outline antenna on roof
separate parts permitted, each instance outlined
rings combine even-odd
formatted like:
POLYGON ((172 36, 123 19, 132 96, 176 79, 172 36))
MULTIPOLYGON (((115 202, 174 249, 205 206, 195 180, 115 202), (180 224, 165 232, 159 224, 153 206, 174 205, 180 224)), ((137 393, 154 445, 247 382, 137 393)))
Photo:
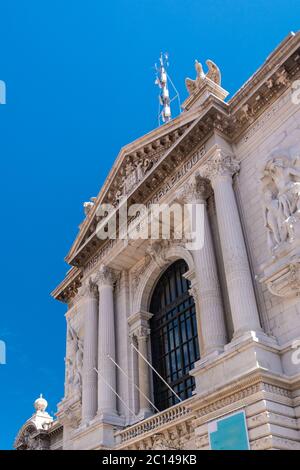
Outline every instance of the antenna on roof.
POLYGON ((179 115, 181 111, 179 94, 167 72, 167 69, 169 65, 168 57, 168 53, 160 53, 159 66, 155 63, 156 77, 155 83, 160 89, 159 97, 158 120, 158 125, 171 121, 171 104, 174 100, 178 100, 179 115), (174 93, 174 97, 170 98, 169 88, 168 85, 169 80, 174 93))

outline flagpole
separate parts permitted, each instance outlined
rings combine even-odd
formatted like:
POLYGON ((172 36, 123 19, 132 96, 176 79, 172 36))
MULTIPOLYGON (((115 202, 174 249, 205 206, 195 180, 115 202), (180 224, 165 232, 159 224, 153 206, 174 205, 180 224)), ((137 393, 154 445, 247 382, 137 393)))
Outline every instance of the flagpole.
POLYGON ((155 373, 175 396, 181 403, 182 401, 182 400, 170 386, 165 380, 157 371, 151 364, 142 354, 135 346, 132 342, 131 345, 135 350, 143 359, 155 373))
POLYGON ((150 404, 157 412, 161 412, 142 391, 136 384, 133 380, 132 381, 126 372, 114 361, 114 360, 108 353, 107 356, 115 365, 126 377, 130 383, 132 383, 134 386, 141 394, 150 404))

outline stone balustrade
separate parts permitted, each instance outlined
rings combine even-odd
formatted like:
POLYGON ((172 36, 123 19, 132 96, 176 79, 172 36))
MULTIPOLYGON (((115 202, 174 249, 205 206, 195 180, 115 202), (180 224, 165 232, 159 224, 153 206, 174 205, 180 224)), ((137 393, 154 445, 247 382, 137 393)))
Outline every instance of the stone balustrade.
POLYGON ((129 446, 131 440, 135 440, 140 437, 142 438, 147 437, 153 433, 162 430, 163 426, 172 423, 176 424, 176 422, 189 417, 191 414, 189 407, 190 399, 188 399, 167 409, 148 418, 144 420, 115 433, 116 442, 117 446, 127 443, 129 446))

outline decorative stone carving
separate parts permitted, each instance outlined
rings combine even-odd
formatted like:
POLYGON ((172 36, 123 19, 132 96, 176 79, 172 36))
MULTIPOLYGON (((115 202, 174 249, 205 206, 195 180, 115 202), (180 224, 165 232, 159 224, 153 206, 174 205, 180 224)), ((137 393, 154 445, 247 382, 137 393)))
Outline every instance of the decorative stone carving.
POLYGON ((290 81, 288 73, 284 66, 281 69, 277 71, 275 75, 276 79, 275 83, 279 86, 283 86, 285 87, 289 85, 290 83, 290 81))
POLYGON ((50 426, 54 419, 46 412, 46 409, 48 404, 41 394, 40 397, 35 400, 34 404, 35 412, 29 420, 25 424, 21 429, 15 441, 14 446, 17 450, 44 450, 49 448, 49 438, 46 431, 50 426))
POLYGON ((77 333, 71 325, 69 320, 68 325, 68 337, 67 339, 69 343, 69 354, 66 360, 67 374, 67 393, 71 392, 71 393, 75 392, 77 394, 81 397, 82 379, 83 352, 83 342, 77 333))
POLYGON ((84 281, 81 286, 78 290, 78 295, 79 297, 88 298, 93 298, 97 297, 98 293, 96 285, 91 276, 84 281))
POLYGON ((300 256, 293 260, 293 258, 288 255, 283 260, 273 261, 273 260, 268 264, 263 265, 263 273, 261 276, 257 276, 259 281, 265 283, 272 294, 281 297, 285 297, 300 296, 300 256))
POLYGON ((176 440, 168 438, 162 433, 160 433, 153 436, 153 440, 152 449, 155 450, 178 450, 178 446, 175 445, 176 440))
MULTIPOLYGON (((166 245, 168 244, 163 242, 165 241, 157 241, 151 242, 147 249, 147 253, 150 257, 160 268, 164 268, 168 262, 166 258, 166 245)), ((168 242, 167 239, 166 242, 168 242)))
POLYGON ((239 163, 234 156, 224 154, 220 148, 215 154, 213 158, 209 161, 207 163, 202 170, 201 173, 202 176, 207 178, 213 182, 217 177, 231 177, 238 172, 240 167, 239 163))
POLYGON ((145 339, 149 336, 151 331, 150 328, 148 328, 144 326, 141 326, 134 331, 134 335, 136 336, 138 340, 145 339))
POLYGON ((85 202, 83 204, 84 210, 84 214, 87 216, 93 207, 94 207, 95 203, 95 202, 97 198, 93 197, 89 200, 91 201, 85 202))
POLYGON ((26 428, 24 432, 20 436, 15 446, 17 450, 45 450, 49 449, 49 437, 44 434, 40 434, 34 429, 30 428, 26 428))
POLYGON ((211 192, 211 188, 208 179, 204 178, 198 173, 190 178, 184 185, 184 186, 177 191, 176 196, 179 201, 181 200, 185 203, 195 203, 198 201, 204 201, 210 196, 211 192))
POLYGON ((93 282, 101 286, 108 285, 113 286, 114 283, 116 279, 114 271, 107 266, 106 265, 102 265, 95 276, 93 278, 93 282))
POLYGON ((267 161, 261 181, 262 185, 264 216, 265 227, 268 229, 268 246, 272 253, 277 250, 280 245, 287 241, 293 241, 300 233, 300 157, 292 159, 283 154, 278 154, 267 161))
POLYGON ((132 288, 133 292, 135 292, 140 282, 143 275, 150 263, 152 258, 148 253, 143 259, 141 264, 140 262, 136 268, 132 270, 131 274, 132 282, 132 288))
POLYGON ((199 449, 204 448, 202 447, 207 447, 209 445, 209 441, 208 434, 205 434, 201 436, 196 436, 195 440, 196 448, 199 449))
POLYGON ((268 261, 261 266, 261 273, 258 277, 259 282, 265 282, 271 294, 282 297, 290 297, 300 294, 300 180, 300 158, 290 158, 284 151, 269 159, 265 165, 263 175, 261 179, 261 187, 263 198, 263 206, 264 222, 267 232, 267 240, 269 249, 272 256, 268 261))
POLYGON ((190 94, 194 93, 198 89, 200 88, 204 80, 207 78, 219 85, 221 84, 221 74, 219 69, 215 63, 210 60, 207 60, 206 63, 208 67, 208 72, 205 74, 203 70, 202 64, 196 60, 195 63, 196 74, 196 78, 197 79, 193 80, 187 77, 185 82, 187 89, 190 94))

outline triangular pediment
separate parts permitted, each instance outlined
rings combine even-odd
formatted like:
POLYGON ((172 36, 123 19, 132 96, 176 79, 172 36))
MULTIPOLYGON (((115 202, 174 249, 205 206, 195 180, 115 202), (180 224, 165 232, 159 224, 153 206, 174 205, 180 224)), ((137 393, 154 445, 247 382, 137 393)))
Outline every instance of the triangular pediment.
POLYGON ((193 113, 187 113, 179 116, 171 122, 160 127, 122 148, 118 156, 97 197, 85 204, 85 217, 79 228, 79 232, 65 260, 71 264, 74 256, 83 248, 95 231, 98 220, 96 212, 99 205, 107 203, 117 208, 120 197, 126 196, 146 177, 148 172, 163 159, 164 155, 178 142, 195 120, 197 116, 193 113))

